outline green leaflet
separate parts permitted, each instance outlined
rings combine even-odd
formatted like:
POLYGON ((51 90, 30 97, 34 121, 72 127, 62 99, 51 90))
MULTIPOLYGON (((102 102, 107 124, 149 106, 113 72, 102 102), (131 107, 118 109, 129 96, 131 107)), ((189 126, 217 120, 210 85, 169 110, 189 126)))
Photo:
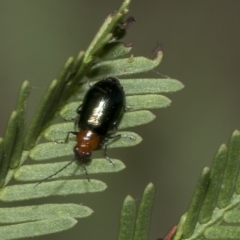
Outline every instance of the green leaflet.
POLYGON ((36 187, 36 183, 16 185, 6 186, 0 193, 0 200, 7 202, 19 201, 32 199, 36 199, 51 196, 64 196, 72 194, 79 194, 84 193, 97 192, 102 191, 106 189, 106 184, 98 180, 91 179, 91 181, 85 180, 81 180, 60 180, 48 182, 45 182, 37 186, 36 187))
POLYGON ((152 210, 155 193, 155 188, 153 184, 151 183, 150 182, 146 188, 145 188, 140 204, 138 212, 136 221, 136 225, 134 235, 133 240, 147 240, 148 236, 149 229, 151 216, 151 212, 152 210))
POLYGON ((63 231, 73 227, 77 222, 74 218, 66 217, 64 218, 56 218, 25 223, 16 224, 12 225, 4 226, 0 226, 0 239, 4 240, 17 239, 31 237, 44 235, 57 232, 63 231))
POLYGON ((155 188, 153 184, 149 183, 145 189, 141 199, 140 205, 138 210, 136 219, 135 220, 136 210, 136 205, 135 201, 131 196, 127 196, 124 201, 121 213, 120 224, 119 231, 118 240, 147 240, 151 216, 151 214, 153 203, 155 192, 155 188))
POLYGON ((100 79, 104 77, 113 76, 117 77, 120 76, 124 76, 139 73, 145 72, 153 69, 161 63, 162 57, 163 56, 161 51, 160 51, 155 59, 150 59, 143 57, 138 57, 119 59, 107 61, 103 61, 95 64, 93 66, 88 74, 88 77, 92 78, 96 78, 100 79))
POLYGON ((120 223, 118 240, 124 240, 128 239, 131 240, 133 236, 134 233, 136 209, 136 205, 135 201, 131 196, 127 196, 124 201, 121 213, 120 223))
POLYGON ((132 48, 132 44, 126 45, 121 42, 113 42, 105 45, 102 50, 99 54, 99 56, 102 60, 106 60, 113 59, 121 57, 126 54, 130 52, 132 48))
POLYGON ((177 230, 174 240, 178 240, 184 238, 191 240, 201 239, 203 236, 209 239, 239 239, 239 230, 234 226, 230 226, 230 223, 239 223, 239 212, 237 208, 240 203, 240 195, 238 192, 238 186, 240 154, 240 135, 238 130, 235 130, 230 139, 228 146, 224 145, 221 145, 216 155, 211 169, 205 168, 196 189, 188 211, 184 217, 184 222, 181 223, 181 228, 177 230), (229 226, 223 226, 219 225, 225 221, 229 226))
MULTIPOLYGON (((23 181, 39 181, 46 178, 51 175, 55 173, 60 169, 66 165, 70 160, 69 161, 61 162, 49 163, 41 164, 25 165, 19 168, 16 172, 14 176, 16 180, 23 181)), ((114 164, 112 164, 104 158, 100 159, 93 159, 89 164, 85 164, 89 175, 96 173, 104 173, 117 172, 123 170, 126 166, 119 160, 115 159, 111 159, 114 164)), ((70 165, 62 171, 50 179, 55 179, 65 177, 70 177, 79 176, 83 175, 85 178, 85 172, 81 165, 75 162, 70 165)))
POLYGON ((85 206, 76 204, 68 203, 70 204, 51 204, 37 205, 18 207, 4 208, 0 208, 0 223, 16 223, 34 221, 55 218, 61 218, 66 217, 79 218, 86 217, 92 214, 93 210, 85 206))
POLYGON ((4 141, 1 141, 1 147, 3 150, 3 156, 1 160, 0 173, 0 189, 5 183, 5 179, 7 175, 10 163, 14 145, 14 141, 16 137, 17 133, 18 123, 18 113, 15 111, 13 111, 8 122, 7 128, 6 131, 4 138, 4 141))
POLYGON ((20 90, 19 96, 18 98, 16 110, 18 114, 17 115, 17 132, 16 136, 14 140, 14 150, 12 154, 11 159, 9 166, 11 168, 15 168, 19 165, 21 157, 23 150, 24 137, 25 125, 26 104, 27 99, 30 93, 30 89, 31 87, 29 82, 28 81, 24 81, 20 90))

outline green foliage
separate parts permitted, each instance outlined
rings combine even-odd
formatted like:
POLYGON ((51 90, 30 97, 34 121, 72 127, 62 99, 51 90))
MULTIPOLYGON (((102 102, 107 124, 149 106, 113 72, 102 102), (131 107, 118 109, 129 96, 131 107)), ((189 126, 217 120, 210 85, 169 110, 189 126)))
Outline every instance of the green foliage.
POLYGON ((118 240, 132 239, 133 237, 134 231, 134 227, 136 211, 136 206, 135 201, 131 196, 127 196, 124 201, 121 213, 119 232, 118 240))
MULTIPOLYGON (((114 30, 120 25, 128 11, 129 0, 125 0, 117 12, 108 16, 85 53, 81 50, 76 59, 70 57, 56 79, 51 82, 38 107, 28 130, 25 125, 26 101, 30 91, 30 83, 26 81, 22 85, 16 107, 9 119, 4 138, 0 138, 0 200, 6 202, 13 202, 57 196, 64 196, 74 194, 83 194, 103 191, 108 187, 104 182, 91 178, 91 181, 70 178, 72 177, 84 175, 83 169, 74 163, 44 183, 37 185, 38 182, 57 172, 69 162, 44 163, 45 160, 63 156, 73 156, 72 149, 76 142, 72 139, 67 143, 57 144, 52 141, 64 141, 66 133, 74 129, 74 121, 52 124, 56 116, 69 120, 76 118, 75 110, 81 103, 89 85, 83 82, 84 77, 91 79, 91 84, 102 78, 109 76, 119 77, 125 92, 128 109, 121 120, 119 127, 122 138, 109 141, 109 148, 136 146, 142 139, 138 134, 123 130, 151 122, 155 117, 148 109, 163 108, 169 106, 171 102, 168 98, 159 94, 175 92, 182 89, 183 85, 177 80, 168 78, 160 79, 132 78, 133 74, 145 72, 153 69, 160 64, 163 55, 161 50, 156 51, 154 59, 148 59, 144 57, 122 57, 131 51, 132 45, 127 45, 114 39, 114 30), (29 158, 42 163, 22 164, 29 158), (13 186, 8 183, 13 178, 22 182, 13 186), (74 96, 73 102, 68 101, 74 96), (97 58, 102 60, 97 62, 97 58)), ((240 156, 240 132, 236 130, 232 135, 229 144, 220 146, 211 168, 204 168, 199 180, 188 210, 181 218, 175 233, 175 227, 167 236, 167 240, 172 239, 176 240, 185 239, 189 240, 202 239, 240 239, 240 212, 238 208, 240 201, 240 178, 239 174, 240 156)), ((63 231, 74 226, 77 218, 85 218, 92 214, 93 210, 85 206, 73 204, 47 204, 30 206, 6 208, 0 208, 0 239, 15 239, 38 236, 63 231)), ((125 200, 122 208, 118 240, 147 240, 155 189, 151 182, 145 190, 137 213, 136 203, 132 197, 128 196, 125 200)), ((89 174, 117 172, 123 170, 126 166, 119 160, 113 159, 114 164, 111 164, 104 159, 94 159, 86 166, 89 174)))
POLYGON ((86 217, 92 214, 94 212, 89 208, 88 207, 81 205, 75 204, 69 203, 71 204, 48 204, 40 205, 28 206, 12 208, 0 208, 0 210, 1 220, 0 218, 1 223, 18 223, 28 221, 35 221, 44 219, 49 218, 68 217, 70 216, 76 218, 86 217))
POLYGON ((137 215, 137 217, 135 220, 136 212, 136 204, 134 200, 131 196, 127 196, 125 200, 124 201, 121 214, 119 233, 118 240, 147 240, 148 233, 149 229, 151 213, 151 209, 152 209, 155 192, 155 188, 153 184, 151 182, 145 189, 142 197, 137 215))
MULTIPOLYGON (((68 162, 64 161, 64 162, 49 163, 41 164, 25 165, 18 169, 15 174, 15 179, 19 181, 39 181, 53 174, 66 165, 68 162)), ((100 173, 104 173, 117 172, 122 170, 126 167, 125 166, 120 160, 114 159, 110 159, 114 162, 114 166, 113 164, 109 164, 109 162, 104 159, 92 159, 90 164, 88 165, 87 166, 88 172, 91 176, 91 174, 100 173)), ((52 177, 52 179, 57 179, 62 178, 79 176, 84 175, 85 177, 85 173, 83 170, 79 165, 75 164, 72 164, 68 167, 63 171, 62 171, 58 174, 52 177)))
POLYGON ((155 188, 153 184, 151 182, 146 188, 143 194, 143 197, 142 197, 139 209, 137 216, 136 222, 136 226, 134 234, 133 240, 146 240, 148 235, 149 227, 150 223, 151 211, 153 204, 155 192, 155 188))
MULTIPOLYGON (((28 128, 25 125, 26 101, 30 91, 30 83, 25 81, 21 88, 16 108, 11 115, 8 124, 4 138, 0 140, 0 200, 6 202, 15 202, 54 196, 64 196, 74 194, 83 194, 103 191, 108 187, 105 183, 99 180, 92 179, 92 174, 99 173, 119 172, 126 167, 120 160, 114 159, 112 165, 104 159, 94 159, 86 166, 89 174, 91 174, 91 181, 69 178, 85 174, 81 166, 75 163, 71 164, 63 171, 52 177, 50 181, 37 185, 38 182, 57 172, 69 162, 43 163, 46 160, 62 156, 73 156, 72 148, 77 143, 71 140, 67 143, 57 144, 52 141, 64 140, 67 132, 75 130, 73 120, 76 116, 75 110, 80 104, 90 85, 82 81, 85 76, 91 79, 91 83, 111 75, 119 77, 127 97, 126 99, 128 108, 121 121, 119 126, 121 130, 151 122, 155 117, 148 109, 169 107, 171 100, 159 94, 173 92, 183 89, 183 85, 178 81, 170 78, 158 79, 133 79, 125 79, 121 77, 148 71, 158 66, 162 59, 162 52, 160 48, 155 54, 154 59, 148 59, 144 57, 132 57, 122 58, 125 54, 129 53, 133 46, 114 40, 114 30, 120 25, 128 11, 129 0, 125 0, 118 10, 113 14, 109 15, 96 35, 86 52, 81 51, 76 59, 70 57, 57 77, 50 84, 42 99, 28 128), (55 124, 51 122, 58 116, 73 121, 55 124), (23 164, 29 158, 42 163, 27 165, 23 164), (22 181, 18 184, 12 185, 8 183, 13 177, 17 181, 22 181), (74 102, 69 102, 69 99, 75 97, 74 102), (97 62, 98 57, 101 61, 97 62)), ((70 204, 47 204, 31 206, 6 208, 0 208, 0 223, 5 224, 0 227, 0 239, 16 239, 43 235, 62 231, 73 227, 76 223, 75 219, 89 216, 93 211, 87 207, 70 204)), ((127 234, 135 239, 146 239, 154 193, 154 188, 151 183, 144 192, 137 217, 135 231, 133 227, 135 212, 135 207, 129 196, 126 201, 127 209, 132 208, 131 212, 127 213, 123 211, 121 224, 127 226, 132 223, 127 233, 119 234, 126 238, 127 234)), ((143 140, 138 134, 126 131, 120 131, 122 138, 109 140, 108 148, 134 146, 143 140)))
POLYGON ((63 217, 59 218, 55 218, 47 219, 25 223, 21 223, 13 225, 7 226, 1 226, 0 229, 0 233, 1 239, 8 240, 13 239, 17 239, 29 237, 39 236, 54 233, 63 231, 73 227, 77 222, 74 218, 68 217, 63 217))
POLYGON ((216 239, 220 240, 233 239, 240 239, 240 235, 239 226, 235 226, 240 224, 240 215, 238 207, 240 203, 239 186, 240 178, 239 174, 240 154, 240 132, 236 129, 232 135, 228 146, 222 145, 217 152, 211 169, 205 168, 200 178, 192 199, 190 205, 188 212, 182 217, 178 226, 178 229, 173 239, 175 240, 184 239, 192 240, 199 239, 216 239))

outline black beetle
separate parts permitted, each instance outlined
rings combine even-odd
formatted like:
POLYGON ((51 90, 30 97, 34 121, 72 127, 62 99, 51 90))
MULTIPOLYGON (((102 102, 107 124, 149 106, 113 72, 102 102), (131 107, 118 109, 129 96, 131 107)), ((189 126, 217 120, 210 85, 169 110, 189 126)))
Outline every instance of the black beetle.
POLYGON ((77 125, 80 130, 79 132, 69 132, 69 134, 74 134, 77 138, 77 143, 74 148, 75 158, 81 162, 83 162, 90 157, 92 151, 97 148, 101 145, 106 145, 106 141, 108 138, 107 134, 112 130, 116 129, 123 112, 125 108, 125 94, 123 89, 118 79, 113 77, 109 77, 102 80, 93 85, 88 91, 85 96, 83 102, 77 110, 77 112, 80 116, 77 125))
POLYGON ((109 134, 110 131, 115 130, 117 126, 125 109, 125 93, 118 79, 113 77, 109 77, 99 81, 90 87, 85 96, 82 103, 77 110, 79 116, 77 124, 79 131, 72 131, 68 133, 65 142, 67 142, 70 134, 76 135, 77 144, 73 149, 75 154, 75 158, 70 162, 62 168, 53 174, 44 179, 37 184, 38 185, 48 179, 60 172, 77 159, 81 163, 86 173, 88 181, 90 181, 85 165, 85 164, 91 155, 92 151, 102 146, 104 149, 106 159, 112 163, 111 159, 107 155, 107 140, 111 138, 116 138, 121 136, 120 134, 111 136, 109 134))

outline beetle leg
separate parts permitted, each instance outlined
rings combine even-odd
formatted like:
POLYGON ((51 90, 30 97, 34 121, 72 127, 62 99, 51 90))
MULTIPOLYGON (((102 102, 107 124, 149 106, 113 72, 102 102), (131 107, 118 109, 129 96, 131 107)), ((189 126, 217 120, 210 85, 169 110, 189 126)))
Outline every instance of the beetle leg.
POLYGON ((68 132, 66 137, 65 140, 56 141, 57 144, 60 144, 67 143, 69 139, 69 135, 72 134, 76 136, 78 133, 79 132, 71 131, 69 132, 68 132))
POLYGON ((72 134, 76 136, 78 133, 79 132, 71 131, 69 133, 68 131, 65 141, 65 143, 67 143, 69 139, 69 135, 72 134))
POLYGON ((105 144, 104 147, 104 155, 107 161, 108 161, 112 164, 114 165, 114 163, 107 154, 107 144, 105 144))
POLYGON ((75 128, 74 127, 75 130, 78 129, 78 125, 79 117, 76 117, 74 121, 74 126, 75 128))
POLYGON ((110 138, 111 139, 119 138, 123 135, 119 134, 116 134, 118 135, 112 135, 108 136, 103 140, 105 141, 107 142, 110 138))
POLYGON ((116 134, 118 135, 111 135, 104 138, 102 144, 104 148, 104 155, 107 161, 108 160, 111 164, 115 164, 114 163, 110 158, 107 153, 108 140, 110 139, 114 139, 122 137, 121 136, 121 134, 116 134))

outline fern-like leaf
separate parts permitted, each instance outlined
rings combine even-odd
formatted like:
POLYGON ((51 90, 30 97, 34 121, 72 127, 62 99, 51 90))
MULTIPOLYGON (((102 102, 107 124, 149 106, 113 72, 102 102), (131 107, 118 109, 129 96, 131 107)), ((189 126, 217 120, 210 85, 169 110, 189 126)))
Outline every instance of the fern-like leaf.
MULTIPOLYGON (((114 31, 123 20, 128 11, 129 0, 125 0, 115 13, 109 15, 85 52, 81 51, 76 59, 70 57, 66 62, 58 77, 51 82, 38 107, 31 123, 25 134, 25 120, 26 100, 31 86, 26 80, 22 85, 16 109, 11 115, 4 139, 0 139, 0 196, 0 200, 6 202, 14 202, 42 198, 50 196, 64 196, 74 194, 83 194, 104 191, 108 186, 103 182, 92 178, 92 174, 101 173, 118 172, 126 167, 120 160, 114 160, 114 165, 102 159, 92 159, 91 163, 86 166, 91 177, 91 181, 75 179, 68 179, 74 176, 79 176, 85 173, 75 162, 51 178, 52 181, 47 181, 37 186, 37 182, 48 177, 59 171, 67 162, 44 163, 44 161, 62 156, 66 156, 70 161, 73 156, 72 148, 77 143, 71 140, 65 144, 56 144, 55 141, 65 140, 66 133, 74 129, 74 121, 55 124, 51 123, 57 115, 67 120, 76 118, 75 110, 80 104, 89 86, 82 79, 87 76, 92 79, 91 83, 111 75, 119 77, 127 97, 127 111, 124 115, 118 129, 125 130, 120 132, 122 137, 116 140, 109 140, 108 148, 133 146, 141 142, 141 137, 136 133, 125 131, 126 128, 141 125, 151 122, 155 117, 148 109, 168 107, 171 101, 160 93, 174 92, 182 89, 183 85, 179 81, 172 79, 123 79, 124 76, 148 71, 158 66, 162 59, 162 49, 156 49, 154 59, 148 59, 144 57, 137 57, 121 58, 131 50, 133 44, 127 45, 116 41, 114 31), (22 165, 29 156, 36 164, 22 165), (13 176, 20 183, 15 185, 8 185, 13 176), (75 97, 74 102, 68 102, 71 97, 75 97), (97 62, 98 57, 103 61, 97 62)), ((15 239, 36 236, 58 232, 71 228, 76 224, 75 218, 86 217, 93 213, 91 209, 84 207, 54 204, 41 205, 0 209, 0 223, 9 224, 4 226, 0 226, 0 239, 15 239), (68 211, 69 207, 73 209, 68 211)), ((141 235, 146 238, 152 198, 152 193, 148 197, 150 186, 143 198, 139 212, 134 239, 141 235)))
POLYGON ((175 240, 184 239, 192 240, 199 239, 216 239, 220 240, 233 239, 240 239, 240 235, 239 226, 235 226, 240 224, 240 214, 238 209, 240 202, 240 193, 239 189, 240 183, 239 171, 240 157, 240 133, 237 129, 232 135, 228 147, 225 145, 221 145, 216 155, 211 169, 207 168, 204 169, 194 194, 188 211, 181 220, 176 234, 173 239, 175 240))
POLYGON ((136 204, 134 200, 131 196, 127 196, 124 201, 121 213, 120 224, 119 231, 118 240, 147 240, 149 229, 151 214, 152 207, 155 194, 155 188, 153 184, 149 183, 145 189, 142 196, 139 208, 137 214, 136 213, 136 204))

